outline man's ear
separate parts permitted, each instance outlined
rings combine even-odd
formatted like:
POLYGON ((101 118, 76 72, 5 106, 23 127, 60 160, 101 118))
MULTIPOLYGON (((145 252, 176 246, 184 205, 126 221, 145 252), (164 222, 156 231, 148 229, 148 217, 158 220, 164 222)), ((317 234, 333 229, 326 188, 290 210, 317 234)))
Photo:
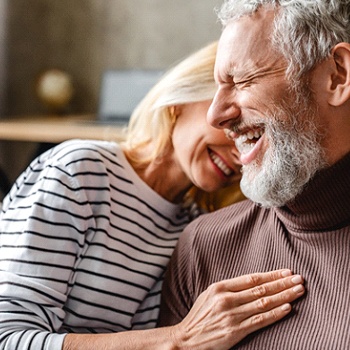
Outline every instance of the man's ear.
POLYGON ((332 56, 334 68, 331 77, 330 93, 329 96, 328 103, 333 106, 339 106, 343 104, 350 99, 350 43, 341 43, 337 44, 332 51, 332 56))

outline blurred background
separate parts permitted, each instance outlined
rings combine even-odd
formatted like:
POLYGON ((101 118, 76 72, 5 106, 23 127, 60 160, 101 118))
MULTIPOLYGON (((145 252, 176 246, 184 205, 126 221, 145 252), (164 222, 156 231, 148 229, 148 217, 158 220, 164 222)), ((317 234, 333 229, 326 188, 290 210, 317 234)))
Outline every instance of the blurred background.
MULTIPOLYGON (((48 112, 38 98, 35 89, 39 75, 52 68, 63 70, 71 77, 75 91, 69 107, 69 114, 96 113, 98 106, 101 78, 103 72, 108 69, 135 68, 166 69, 197 49, 219 37, 221 29, 213 9, 221 4, 222 0, 0 0, 0 118, 17 118, 24 115, 40 115, 48 112)), ((0 164, 12 182, 27 165, 30 155, 36 147, 35 143, 0 140, 0 164)))

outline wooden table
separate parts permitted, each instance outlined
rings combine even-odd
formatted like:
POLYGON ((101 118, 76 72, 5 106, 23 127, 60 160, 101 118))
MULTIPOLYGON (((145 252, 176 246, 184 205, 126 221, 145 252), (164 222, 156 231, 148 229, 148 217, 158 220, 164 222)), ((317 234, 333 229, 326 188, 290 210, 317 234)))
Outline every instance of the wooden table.
POLYGON ((17 141, 27 141, 43 143, 43 142, 54 143, 59 143, 66 140, 75 138, 88 139, 113 140, 118 142, 123 140, 123 126, 117 125, 98 124, 93 120, 97 117, 90 115, 75 115, 53 116, 46 115, 40 116, 24 116, 0 119, 0 140, 17 141))
MULTIPOLYGON (((21 141, 38 143, 38 149, 35 154, 40 153, 55 144, 71 139, 95 139, 119 142, 123 140, 123 131, 124 127, 121 125, 97 124, 95 115, 88 114, 86 115, 62 115, 57 116, 47 115, 33 116, 19 116, 0 119, 0 141, 21 141)), ((0 193, 6 194, 10 188, 12 182, 8 176, 8 169, 4 170, 0 166, 0 193)), ((22 162, 17 158, 22 158, 24 153, 22 149, 20 157, 14 155, 10 157, 12 165, 15 158, 18 163, 22 162)), ((17 171, 11 171, 15 173, 10 178, 17 178, 17 171)), ((11 152, 17 153, 11 147, 11 152)))

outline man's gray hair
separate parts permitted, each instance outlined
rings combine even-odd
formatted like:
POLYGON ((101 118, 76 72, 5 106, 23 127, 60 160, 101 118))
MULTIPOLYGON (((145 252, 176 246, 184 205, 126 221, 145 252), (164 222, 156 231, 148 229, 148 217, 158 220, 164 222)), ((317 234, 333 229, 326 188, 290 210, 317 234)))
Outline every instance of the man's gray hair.
POLYGON ((277 51, 280 51, 286 59, 288 63, 287 75, 293 79, 297 79, 309 71, 318 63, 329 57, 332 49, 337 43, 344 42, 350 42, 350 0, 226 0, 218 11, 218 16, 224 27, 228 22, 253 13, 258 10, 261 6, 266 6, 276 10, 272 42, 277 51))

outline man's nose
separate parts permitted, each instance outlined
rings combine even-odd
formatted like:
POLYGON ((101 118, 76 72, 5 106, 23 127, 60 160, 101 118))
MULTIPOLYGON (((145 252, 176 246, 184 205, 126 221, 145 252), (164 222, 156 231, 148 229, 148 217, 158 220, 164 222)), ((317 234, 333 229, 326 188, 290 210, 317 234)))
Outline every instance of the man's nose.
POLYGON ((208 111, 207 116, 207 120, 209 124, 216 128, 221 129, 229 129, 233 121, 239 117, 241 113, 240 109, 235 102, 228 92, 226 92, 222 89, 219 88, 216 93, 208 111))

